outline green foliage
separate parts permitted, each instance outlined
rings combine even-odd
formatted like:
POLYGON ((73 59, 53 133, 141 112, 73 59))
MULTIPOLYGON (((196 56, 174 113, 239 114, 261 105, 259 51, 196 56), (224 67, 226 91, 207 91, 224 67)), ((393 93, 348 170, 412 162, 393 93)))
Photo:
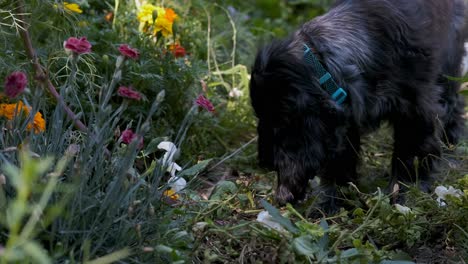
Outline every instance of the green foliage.
MULTIPOLYGON (((440 244, 440 249, 452 249, 463 258, 468 258, 468 232, 466 227, 468 196, 468 175, 458 181, 454 179, 466 174, 466 166, 447 171, 441 181, 463 191, 460 197, 446 197, 445 206, 439 206, 436 197, 412 189, 406 198, 410 213, 401 213, 391 202, 392 198, 372 188, 386 184, 372 178, 373 184, 362 184, 342 189, 348 206, 334 216, 313 218, 313 198, 302 205, 277 208, 271 205, 275 175, 264 173, 256 167, 255 120, 248 95, 249 69, 258 47, 273 38, 287 35, 301 23, 326 11, 332 1, 322 0, 301 1, 265 0, 252 2, 228 0, 217 4, 207 0, 169 1, 146 1, 152 4, 173 8, 178 15, 171 37, 139 31, 138 8, 142 1, 125 0, 108 1, 86 0, 75 1, 84 12, 80 14, 68 11, 62 1, 39 0, 23 1, 0 1, 0 40, 3 52, 0 56, 0 76, 5 77, 13 71, 26 71, 29 80, 26 92, 15 100, 0 96, 0 103, 24 102, 33 112, 40 111, 47 122, 46 132, 36 134, 26 128, 32 116, 10 120, 0 118, 0 263, 12 262, 163 263, 255 262, 304 263, 407 263, 415 254, 415 248, 440 244), (86 36, 93 46, 90 54, 72 55, 63 49, 63 41, 72 36, 86 36), (24 47, 21 33, 26 29, 25 23, 46 76, 38 76, 24 47), (80 130, 45 85, 42 78, 50 79, 63 101, 87 127, 80 130), (134 101, 117 96, 118 86, 132 86, 143 95, 142 101, 134 101), (271 229, 255 220, 263 207, 284 230, 271 229), (118 50, 119 44, 128 44, 140 52, 139 60, 123 59, 118 50), (137 139, 126 145, 120 135, 126 129, 131 129, 145 140, 141 149, 137 139), (193 103, 200 93, 214 103, 215 112, 211 113, 193 103), (169 162, 164 159, 169 152, 159 149, 159 143, 172 140, 178 148, 169 162), (174 43, 180 44, 187 51, 187 56, 177 57, 169 50, 174 43), (181 179, 188 182, 175 192, 175 181, 181 179), (183 165, 180 171, 173 171, 176 161, 183 165), (19 2, 25 2, 23 14, 18 9, 19 2)), ((363 156, 363 174, 375 175, 389 166, 391 145, 380 143, 389 137, 389 132, 369 138, 363 156)), ((450 157, 466 163, 466 141, 459 145, 460 153, 450 157)))

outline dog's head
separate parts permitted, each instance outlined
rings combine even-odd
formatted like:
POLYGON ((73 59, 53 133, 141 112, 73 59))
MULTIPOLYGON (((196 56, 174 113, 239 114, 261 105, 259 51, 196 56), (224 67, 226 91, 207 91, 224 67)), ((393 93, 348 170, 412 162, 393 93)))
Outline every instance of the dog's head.
POLYGON ((253 65, 250 86, 251 101, 258 120, 258 156, 260 165, 278 171, 278 185, 276 193, 276 198, 279 203, 293 202, 303 198, 308 180, 314 177, 327 162, 331 149, 335 148, 338 141, 336 132, 343 120, 343 113, 331 99, 327 92, 322 89, 310 66, 303 60, 301 43, 295 43, 290 39, 282 41, 277 41, 260 50, 253 65))

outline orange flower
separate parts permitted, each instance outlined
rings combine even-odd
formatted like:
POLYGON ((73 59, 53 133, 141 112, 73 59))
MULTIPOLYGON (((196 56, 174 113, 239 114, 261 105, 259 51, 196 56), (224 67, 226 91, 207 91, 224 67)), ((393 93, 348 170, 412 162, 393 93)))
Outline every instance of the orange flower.
MULTIPOLYGON (((8 120, 13 120, 16 116, 21 115, 29 115, 31 108, 27 106, 21 101, 13 104, 0 104, 0 117, 4 117, 8 120)), ((26 126, 28 131, 34 129, 34 133, 38 134, 39 133, 45 131, 46 124, 44 119, 41 113, 37 112, 34 117, 32 121, 26 126)))
POLYGON ((165 16, 167 20, 171 23, 175 22, 174 21, 177 17, 177 15, 174 10, 170 8, 166 8, 165 11, 165 16))

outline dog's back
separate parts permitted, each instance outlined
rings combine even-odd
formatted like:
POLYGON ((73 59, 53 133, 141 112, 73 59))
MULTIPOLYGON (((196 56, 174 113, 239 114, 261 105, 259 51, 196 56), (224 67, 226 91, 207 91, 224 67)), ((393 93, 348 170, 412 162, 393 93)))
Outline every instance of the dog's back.
POLYGON ((252 70, 250 91, 253 105, 258 118, 259 146, 259 158, 278 172, 277 198, 281 203, 303 198, 308 179, 319 171, 325 183, 332 185, 336 183, 342 184, 355 178, 361 134, 378 127, 383 120, 387 120, 394 126, 394 152, 392 158, 392 179, 414 182, 417 177, 427 189, 435 158, 441 155, 440 139, 449 144, 455 144, 462 133, 464 124, 463 116, 464 104, 462 96, 458 94, 459 84, 446 78, 446 75, 459 77, 461 60, 464 53, 464 0, 341 0, 327 13, 308 22, 286 39, 271 44, 259 52, 252 70), (347 93, 345 101, 335 101, 334 94, 321 86, 331 78, 347 93), (326 74, 317 77, 316 63, 308 63, 305 56, 312 52, 326 74), (415 167, 417 157, 422 165, 415 167))

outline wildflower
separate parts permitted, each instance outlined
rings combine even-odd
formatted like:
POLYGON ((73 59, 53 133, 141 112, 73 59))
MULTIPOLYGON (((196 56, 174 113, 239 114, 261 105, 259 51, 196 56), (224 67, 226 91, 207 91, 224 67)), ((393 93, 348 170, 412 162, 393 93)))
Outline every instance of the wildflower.
POLYGON ((91 52, 91 48, 92 46, 90 42, 84 37, 79 38, 73 37, 68 38, 64 43, 64 47, 67 52, 72 52, 76 54, 82 54, 91 52))
POLYGON ((229 93, 229 97, 236 98, 238 98, 242 96, 243 95, 243 91, 242 91, 236 87, 234 87, 229 93))
POLYGON ((285 231, 285 229, 278 223, 274 221, 274 220, 268 212, 269 211, 262 211, 258 214, 257 218, 257 222, 263 223, 262 224, 267 227, 274 229, 278 231, 285 231))
POLYGON ((129 45, 125 44, 121 44, 119 48, 120 53, 124 56, 131 59, 137 59, 139 56, 139 51, 136 49, 130 47, 129 45))
POLYGON ((186 187, 187 183, 185 179, 181 177, 172 176, 169 180, 168 182, 172 189, 176 192, 180 192, 182 190, 186 187))
POLYGON ((179 199, 179 195, 177 194, 175 190, 171 189, 170 189, 163 191, 163 195, 164 195, 172 199, 173 200, 177 200, 179 199))
POLYGON ((214 112, 215 111, 214 107, 210 101, 201 94, 200 94, 196 100, 196 104, 210 112, 214 112))
MULTIPOLYGON (((19 103, 9 104, 0 104, 0 117, 4 117, 8 120, 13 120, 16 116, 21 114, 28 115, 30 114, 31 108, 24 105, 22 101, 17 102, 19 103)), ((41 132, 45 131, 46 123, 41 113, 37 112, 34 116, 33 120, 27 124, 27 131, 33 130, 37 134, 41 132)))
POLYGON ((177 43, 175 44, 171 44, 169 47, 169 49, 176 58, 185 57, 187 53, 184 47, 177 43))
POLYGON ((130 129, 125 129, 121 134, 120 138, 122 142, 122 143, 127 144, 127 145, 131 143, 135 140, 139 140, 138 146, 138 150, 139 149, 143 148, 143 137, 140 136, 135 133, 130 129))
POLYGON ((399 204, 395 204, 395 208, 398 209, 396 210, 405 215, 406 215, 411 212, 411 209, 409 207, 403 206, 399 204))
POLYGON ((141 100, 142 96, 138 91, 134 90, 131 86, 127 87, 123 86, 120 86, 117 92, 119 96, 124 97, 130 99, 137 100, 137 101, 141 100))
POLYGON ((458 198, 460 198, 463 194, 463 192, 461 190, 454 188, 451 186, 448 188, 444 186, 437 186, 434 192, 438 196, 437 201, 438 202, 440 206, 444 206, 447 204, 445 202, 447 198, 447 196, 452 196, 458 198))
POLYGON ((72 12, 79 13, 80 15, 83 11, 81 10, 79 5, 75 3, 73 3, 63 2, 64 9, 67 11, 72 12))
POLYGON ((4 85, 5 93, 10 99, 17 97, 19 94, 23 93, 28 81, 27 82, 27 77, 25 73, 17 71, 12 73, 6 77, 4 85))
POLYGON ((177 163, 173 162, 175 156, 178 150, 174 143, 173 143, 169 141, 163 141, 158 144, 158 149, 161 149, 166 151, 166 152, 163 157, 161 163, 168 168, 165 169, 170 173, 171 177, 175 177, 176 170, 177 171, 181 171, 182 169, 177 163))

